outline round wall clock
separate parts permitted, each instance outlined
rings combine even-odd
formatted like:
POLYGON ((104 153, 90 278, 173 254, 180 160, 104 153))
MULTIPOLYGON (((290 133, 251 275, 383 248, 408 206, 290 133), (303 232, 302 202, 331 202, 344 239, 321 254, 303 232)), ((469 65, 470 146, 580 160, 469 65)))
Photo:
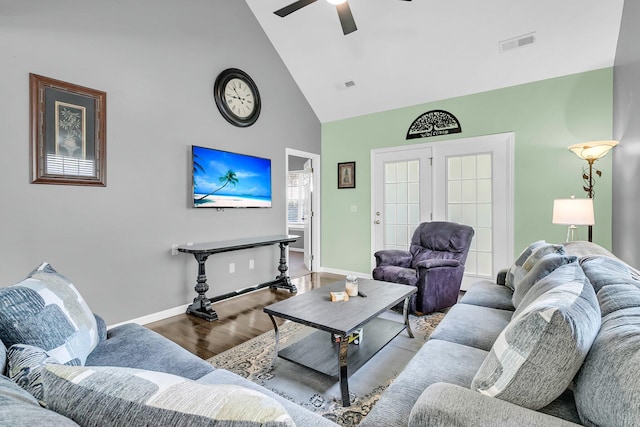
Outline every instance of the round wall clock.
POLYGON ((251 125, 256 122, 260 113, 261 105, 260 97, 258 89, 255 83, 248 74, 241 70, 234 68, 230 68, 221 72, 216 79, 214 86, 214 97, 217 107, 224 118, 233 125, 241 127, 246 127, 251 125))

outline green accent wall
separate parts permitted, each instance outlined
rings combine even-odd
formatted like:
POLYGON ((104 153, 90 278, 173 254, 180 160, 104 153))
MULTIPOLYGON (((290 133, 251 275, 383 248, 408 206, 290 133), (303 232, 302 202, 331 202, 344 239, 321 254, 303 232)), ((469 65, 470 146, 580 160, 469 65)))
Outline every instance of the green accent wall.
MULTIPOLYGON (((582 169, 588 165, 568 150, 568 146, 574 143, 612 138, 613 90, 613 67, 598 70, 388 111, 322 124, 322 268, 370 273, 372 259, 371 248, 371 149, 417 144, 509 132, 515 132, 515 164, 514 249, 517 255, 529 242, 542 239, 552 242, 563 242, 566 236, 566 226, 551 224, 553 199, 572 196, 587 197, 583 188, 582 169), (406 140, 406 133, 411 123, 422 113, 440 108, 456 116, 462 126, 462 133, 445 136, 406 140), (337 162, 356 161, 356 189, 337 189, 337 162)), ((594 164, 603 174, 596 178, 594 242, 611 249, 612 211, 611 154, 594 164)), ((579 227, 580 237, 587 240, 587 227, 579 227)))

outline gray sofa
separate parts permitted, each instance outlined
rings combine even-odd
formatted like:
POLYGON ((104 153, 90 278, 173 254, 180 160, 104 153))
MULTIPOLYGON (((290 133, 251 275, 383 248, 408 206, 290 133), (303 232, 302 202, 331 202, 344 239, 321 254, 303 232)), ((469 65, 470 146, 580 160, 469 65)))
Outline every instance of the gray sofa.
POLYGON ((277 426, 333 426, 337 425, 231 372, 215 368, 171 341, 140 325, 126 324, 107 331, 104 321, 91 313, 74 286, 47 264, 43 264, 21 283, 0 290, 0 368, 5 375, 0 375, 0 426, 47 426, 108 425, 131 426, 145 425, 162 426, 239 426, 254 425, 277 426), (167 400, 163 401, 157 397, 166 389, 167 400), (238 420, 262 420, 253 425, 238 420), (226 399, 226 407, 218 407, 226 399))
POLYGON ((483 281, 476 283, 446 315, 427 342, 385 392, 360 425, 364 427, 393 426, 559 426, 578 425, 601 426, 640 426, 640 284, 638 272, 601 247, 590 242, 571 242, 559 246, 536 241, 525 249, 512 266, 499 274, 497 282, 483 281))

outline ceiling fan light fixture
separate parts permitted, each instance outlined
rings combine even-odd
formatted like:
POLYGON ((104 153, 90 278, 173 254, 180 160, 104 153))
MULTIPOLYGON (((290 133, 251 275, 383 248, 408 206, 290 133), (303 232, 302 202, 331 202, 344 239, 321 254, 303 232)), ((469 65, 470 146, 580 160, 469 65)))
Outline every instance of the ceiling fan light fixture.
POLYGON ((329 3, 334 5, 338 5, 343 3, 347 1, 348 0, 325 0, 329 3))

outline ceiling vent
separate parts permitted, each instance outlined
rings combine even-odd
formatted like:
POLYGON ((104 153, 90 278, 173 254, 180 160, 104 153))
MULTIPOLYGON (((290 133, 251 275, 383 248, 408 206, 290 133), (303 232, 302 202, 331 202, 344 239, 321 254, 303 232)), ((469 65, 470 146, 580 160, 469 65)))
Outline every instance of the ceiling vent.
POLYGON ((505 40, 499 42, 499 52, 502 53, 511 50, 523 47, 534 43, 536 38, 534 32, 523 35, 505 40))
POLYGON ((344 84, 346 88, 350 88, 355 86, 356 85, 354 81, 351 80, 344 83, 344 84))

